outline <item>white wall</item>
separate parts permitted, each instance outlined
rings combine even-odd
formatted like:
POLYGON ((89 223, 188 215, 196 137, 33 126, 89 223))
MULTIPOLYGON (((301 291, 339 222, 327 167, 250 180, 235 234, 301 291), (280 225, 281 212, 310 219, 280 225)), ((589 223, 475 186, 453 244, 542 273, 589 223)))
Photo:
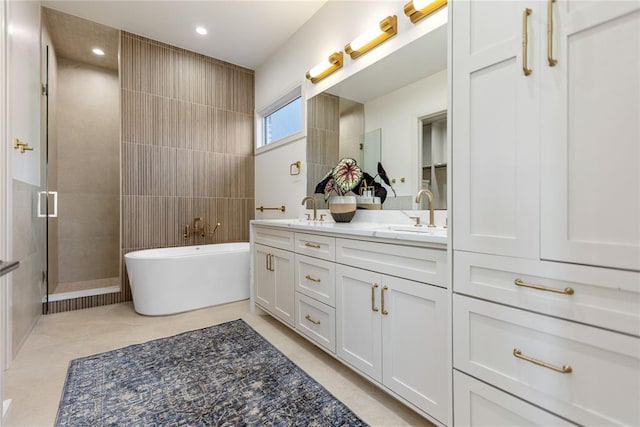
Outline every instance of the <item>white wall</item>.
MULTIPOLYGON (((9 180, 9 156, 6 131, 6 71, 5 48, 6 37, 5 20, 5 14, 6 0, 0 0, 0 140, 4 142, 0 147, 0 259, 5 260, 8 254, 9 246, 6 236, 9 229, 8 219, 9 215, 7 189, 7 183, 9 180)), ((0 402, 4 403, 4 371, 6 366, 5 357, 5 348, 7 332, 6 317, 6 303, 7 299, 5 295, 8 279, 6 276, 0 278, 0 402)), ((3 421, 4 411, 0 413, 0 426, 4 425, 3 421)))
POLYGON ((12 150, 12 168, 13 178, 35 186, 40 186, 40 161, 41 157, 40 136, 40 108, 41 104, 40 93, 40 7, 38 2, 14 1, 8 1, 7 15, 8 31, 7 53, 8 61, 7 66, 9 83, 7 92, 8 106, 8 131, 9 143, 15 138, 28 143, 34 150, 22 154, 17 150, 12 150))
POLYGON ((298 140, 274 149, 268 150, 256 155, 255 168, 255 207, 278 207, 284 205, 286 209, 285 213, 271 210, 262 212, 255 211, 255 219, 273 219, 296 218, 303 207, 301 201, 306 195, 306 136, 298 140), (290 176, 290 164, 300 160, 303 165, 299 175, 290 176))
POLYGON ((419 160, 421 156, 419 145, 422 128, 420 118, 443 111, 447 109, 447 69, 438 73, 406 86, 369 102, 365 103, 365 133, 381 127, 382 131, 382 153, 383 165, 390 179, 396 178, 397 182, 393 185, 398 196, 407 195, 415 196, 420 186, 421 173, 419 160), (401 177, 405 177, 405 183, 400 182, 401 177), (409 164, 406 159, 412 159, 409 164))

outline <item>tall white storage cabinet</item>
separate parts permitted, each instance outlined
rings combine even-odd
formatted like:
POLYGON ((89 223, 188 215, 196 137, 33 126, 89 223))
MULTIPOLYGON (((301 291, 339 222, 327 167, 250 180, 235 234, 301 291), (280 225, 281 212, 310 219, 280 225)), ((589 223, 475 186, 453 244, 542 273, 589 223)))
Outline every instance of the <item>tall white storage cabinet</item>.
POLYGON ((640 168, 640 1, 465 1, 450 2, 453 30, 452 44, 453 284, 454 424, 464 425, 513 420, 516 413, 535 424, 556 424, 554 416, 582 425, 640 425, 640 168))

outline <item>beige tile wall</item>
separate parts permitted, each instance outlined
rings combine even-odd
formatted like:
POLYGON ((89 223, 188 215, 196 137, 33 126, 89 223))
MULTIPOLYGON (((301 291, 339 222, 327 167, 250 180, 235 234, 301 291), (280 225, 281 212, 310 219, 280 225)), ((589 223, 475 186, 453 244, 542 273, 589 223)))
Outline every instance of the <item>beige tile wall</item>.
POLYGON ((147 248, 234 241, 249 241, 249 221, 254 217, 254 169, 253 144, 254 71, 131 34, 121 33, 122 178, 122 253, 147 248), (184 225, 192 224, 194 217, 201 217, 206 224, 222 223, 215 236, 184 240, 184 225))
POLYGON ((44 268, 44 220, 37 217, 37 195, 41 188, 14 179, 12 183, 13 229, 13 259, 20 262, 19 268, 13 271, 11 299, 11 327, 12 351, 15 356, 37 320, 41 312, 41 301, 44 293, 42 275, 44 268))
POLYGON ((58 91, 55 109, 57 116, 57 187, 51 188, 58 191, 59 216, 57 221, 58 233, 58 283, 71 283, 120 276, 120 226, 119 222, 120 206, 120 166, 119 162, 120 144, 119 82, 117 71, 94 66, 63 58, 58 58, 57 65, 58 91))
MULTIPOLYGON (((322 93, 307 101, 307 165, 308 169, 307 182, 307 194, 314 194, 315 187, 331 168, 335 167, 339 159, 339 124, 340 120, 339 103, 339 97, 333 95, 322 93)), ((323 195, 317 194, 315 196, 318 203, 318 208, 326 208, 323 195)))

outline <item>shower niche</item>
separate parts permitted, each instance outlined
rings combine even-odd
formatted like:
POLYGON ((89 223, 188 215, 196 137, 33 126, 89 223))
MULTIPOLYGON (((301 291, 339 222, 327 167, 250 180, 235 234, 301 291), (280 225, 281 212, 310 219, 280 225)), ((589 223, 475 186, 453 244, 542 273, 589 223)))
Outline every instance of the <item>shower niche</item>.
POLYGON ((47 142, 43 162, 48 200, 46 216, 47 226, 47 277, 45 295, 45 313, 49 302, 121 291, 120 252, 120 96, 118 67, 119 61, 119 31, 115 29, 51 9, 42 7, 43 85, 43 141, 47 142), (57 213, 52 207, 57 204, 57 213))

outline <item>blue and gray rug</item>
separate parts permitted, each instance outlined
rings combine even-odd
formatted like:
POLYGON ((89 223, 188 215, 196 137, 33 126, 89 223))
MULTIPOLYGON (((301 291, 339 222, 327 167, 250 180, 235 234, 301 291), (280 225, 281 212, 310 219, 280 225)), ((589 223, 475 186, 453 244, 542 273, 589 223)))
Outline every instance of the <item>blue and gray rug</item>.
POLYGON ((56 426, 244 426, 366 426, 364 422, 250 327, 242 319, 231 322, 115 350, 71 361, 56 421, 56 426))

